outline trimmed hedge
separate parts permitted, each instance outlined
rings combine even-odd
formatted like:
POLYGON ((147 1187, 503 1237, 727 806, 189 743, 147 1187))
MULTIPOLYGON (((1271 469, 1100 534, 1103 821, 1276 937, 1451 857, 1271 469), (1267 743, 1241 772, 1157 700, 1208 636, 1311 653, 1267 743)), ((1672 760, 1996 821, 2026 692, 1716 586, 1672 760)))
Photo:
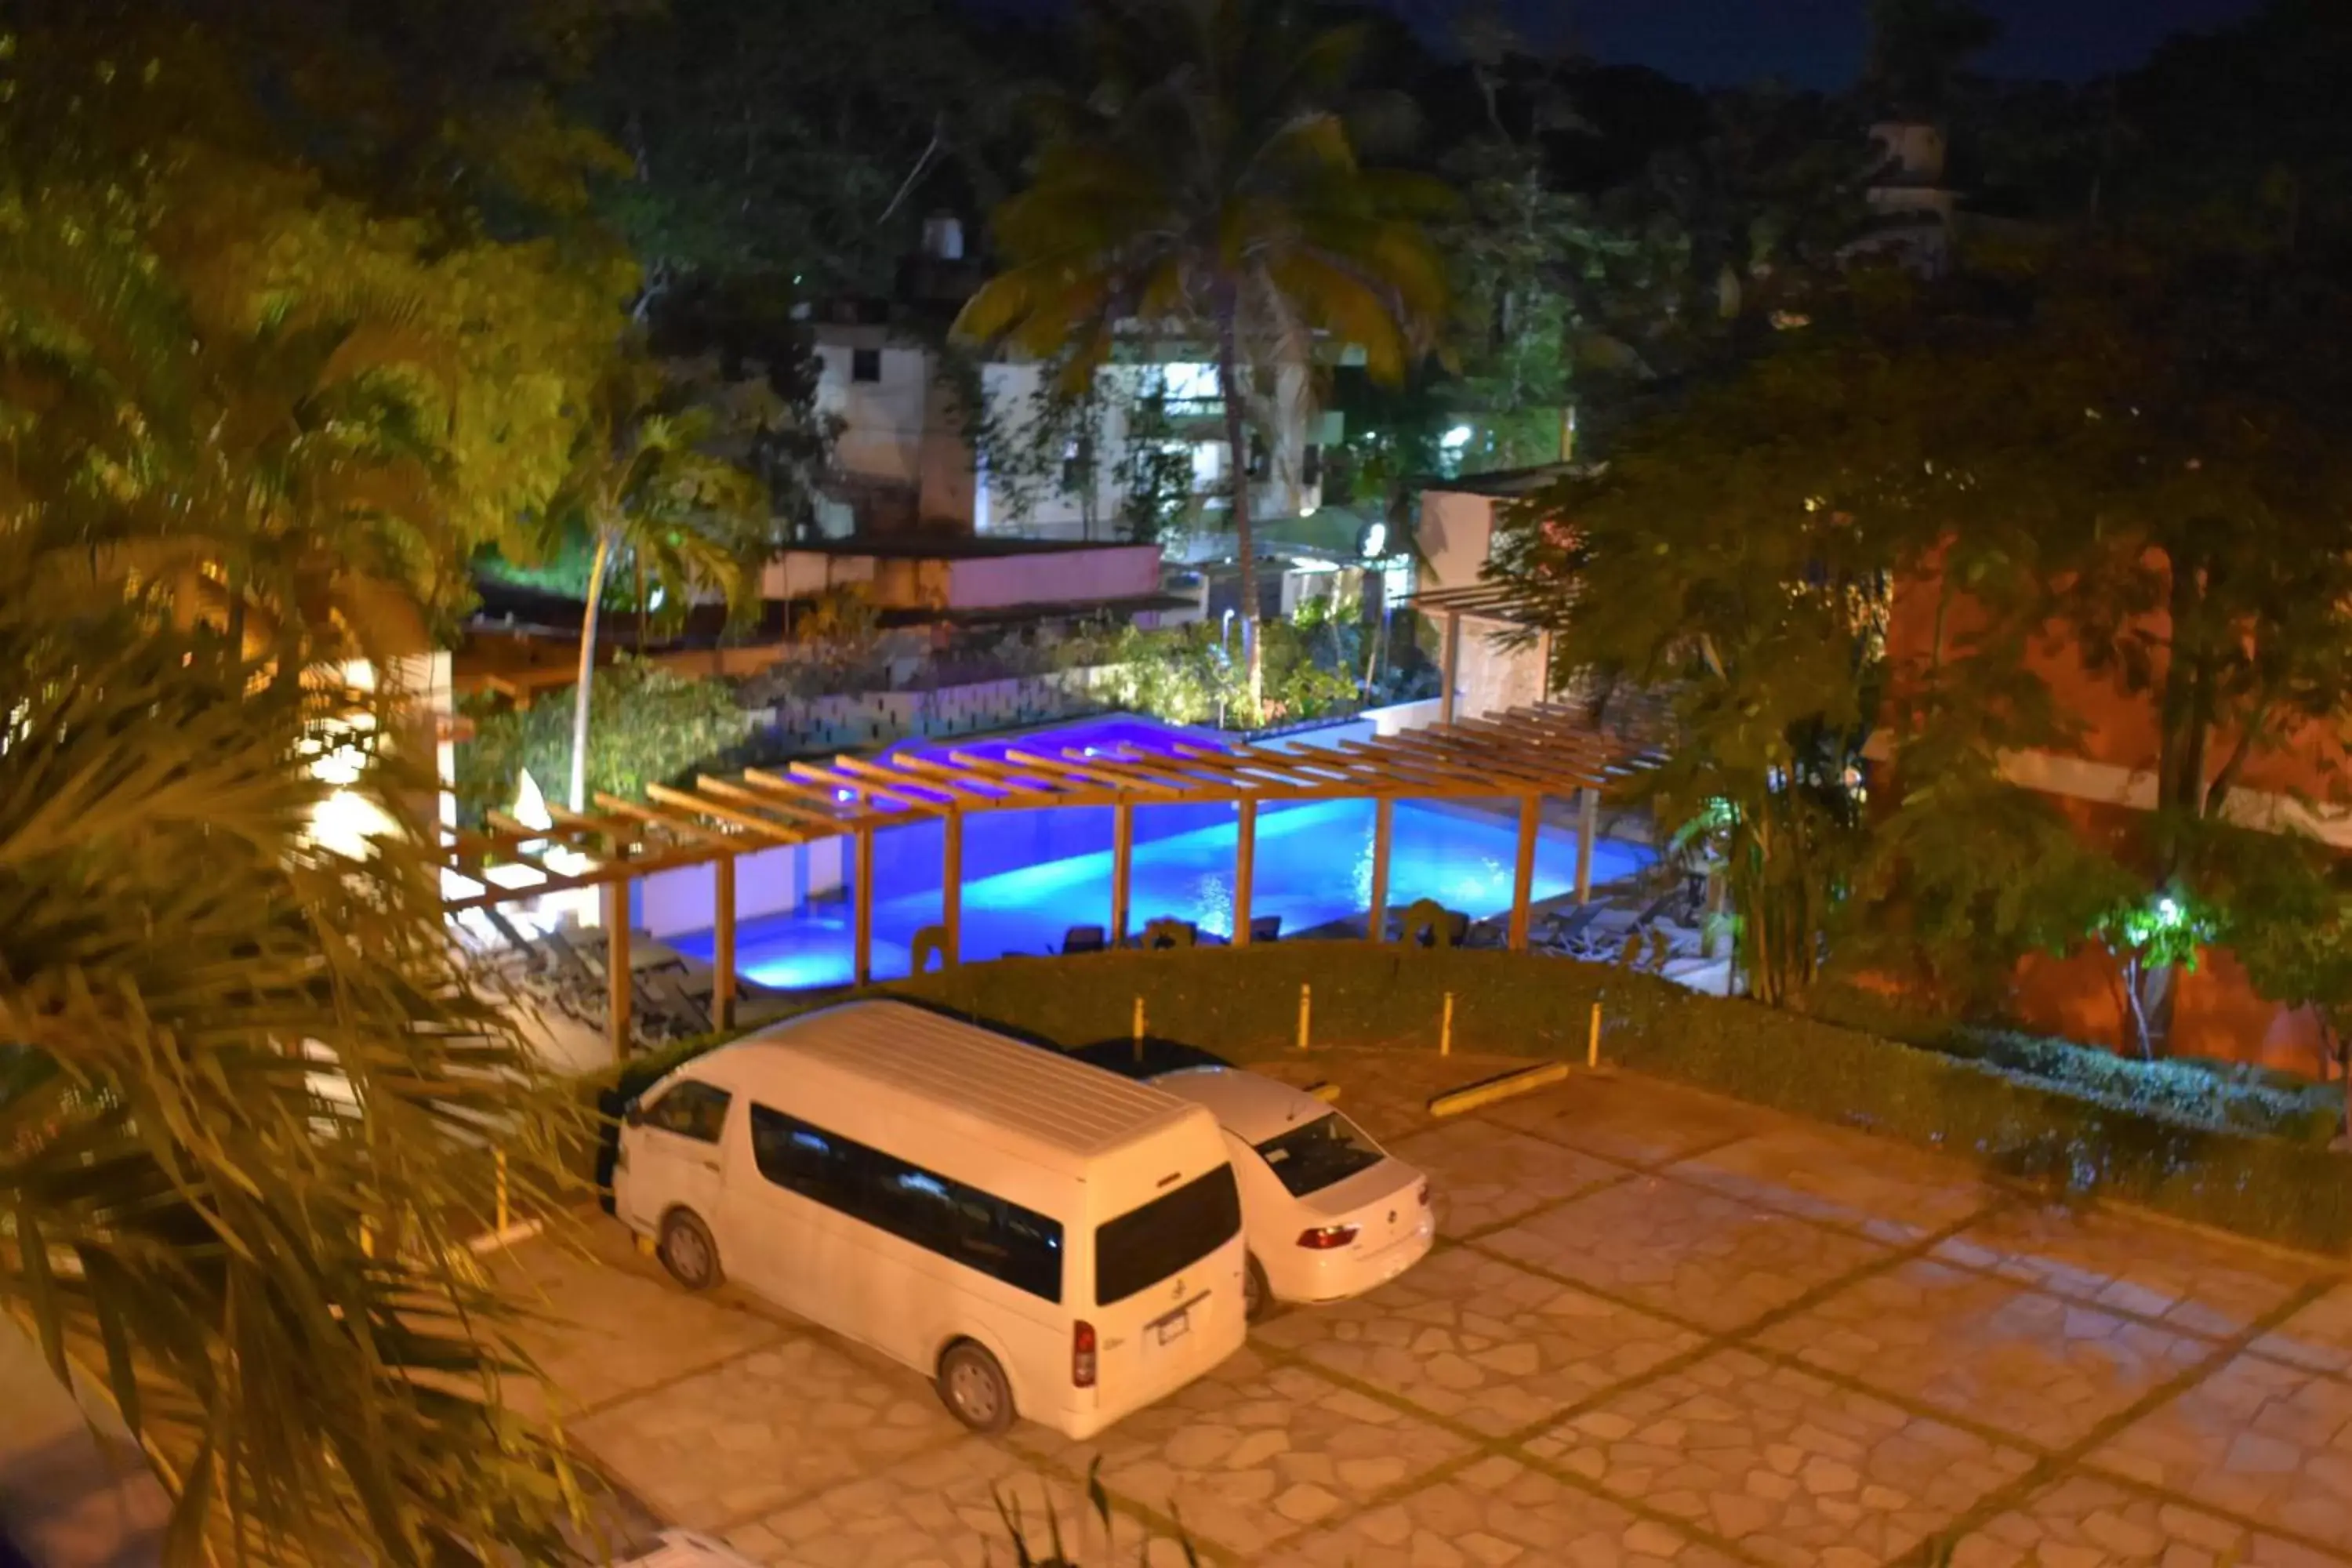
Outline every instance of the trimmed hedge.
POLYGON ((1884 997, 1862 992, 1830 991, 1809 1001, 1806 1011, 1831 1023, 1917 1047, 1978 1061, 2078 1097, 2189 1125, 2324 1145, 2332 1142, 2343 1121, 2344 1086, 2247 1063, 2186 1056, 2143 1061, 2057 1037, 1925 1016, 1900 1007, 1884 997))
MULTIPOLYGON (((1583 1058, 1592 1005, 1602 1006, 1604 1060, 1784 1111, 1863 1129, 1977 1160, 2000 1174, 2125 1203, 2263 1240, 2337 1255, 2352 1249, 2352 1158, 2292 1139, 2250 1135, 2064 1092, 1994 1059, 1922 1048, 1748 1001, 1702 995, 1647 974, 1551 957, 1481 950, 1432 951, 1357 942, 1290 942, 1259 946, 1013 959, 969 965, 872 988, 1013 1029, 1066 1048, 1129 1036, 1140 996, 1148 1032, 1248 1061, 1295 1050, 1301 986, 1310 988, 1313 1043, 1416 1051, 1436 1049, 1444 995, 1453 994, 1453 1048, 1465 1053, 1583 1058)), ((680 1061, 715 1041, 675 1047, 597 1084, 608 1112, 680 1061)))

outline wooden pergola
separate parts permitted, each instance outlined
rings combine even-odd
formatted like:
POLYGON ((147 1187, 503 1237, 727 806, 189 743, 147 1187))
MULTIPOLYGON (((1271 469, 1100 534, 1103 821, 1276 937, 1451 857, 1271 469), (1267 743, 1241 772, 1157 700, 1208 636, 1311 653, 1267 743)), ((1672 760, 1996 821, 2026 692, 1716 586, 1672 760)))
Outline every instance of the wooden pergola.
POLYGON ((1437 619, 1442 628, 1440 723, 1449 725, 1454 722, 1459 676, 1462 622, 1466 618, 1490 621, 1524 628, 1536 637, 1541 676, 1541 700, 1548 705, 1551 693, 1552 635, 1550 629, 1530 616, 1516 591, 1501 585, 1481 583, 1454 587, 1442 587, 1399 598, 1394 607, 1416 611, 1437 619))
POLYGON ((707 864, 714 867, 714 1018, 729 1023, 736 987, 736 861, 745 854, 842 837, 853 843, 853 976, 861 985, 871 979, 874 834, 934 818, 943 825, 942 962, 961 962, 963 820, 973 814, 1072 807, 1111 808, 1114 817, 1109 942, 1128 937, 1134 812, 1137 806, 1234 805, 1238 811, 1232 942, 1249 942, 1258 811, 1291 802, 1366 797, 1376 803, 1369 939, 1384 942, 1394 808, 1397 801, 1514 799, 1519 807, 1509 948, 1527 949, 1542 804, 1546 796, 1581 796, 1575 884, 1579 902, 1589 900, 1600 792, 1625 762, 1623 742, 1593 731, 1578 711, 1550 704, 1393 735, 1287 749, 1176 745, 1171 755, 1131 748, 1012 749, 999 761, 956 750, 940 758, 905 752, 698 778, 691 789, 652 785, 644 803, 599 793, 593 815, 551 807, 546 829, 493 812, 483 830, 455 835, 446 865, 481 889, 447 901, 451 915, 590 886, 603 889, 611 1024, 617 1055, 625 1053, 631 1004, 628 885, 648 875, 707 864), (570 868, 549 862, 560 847, 570 868))

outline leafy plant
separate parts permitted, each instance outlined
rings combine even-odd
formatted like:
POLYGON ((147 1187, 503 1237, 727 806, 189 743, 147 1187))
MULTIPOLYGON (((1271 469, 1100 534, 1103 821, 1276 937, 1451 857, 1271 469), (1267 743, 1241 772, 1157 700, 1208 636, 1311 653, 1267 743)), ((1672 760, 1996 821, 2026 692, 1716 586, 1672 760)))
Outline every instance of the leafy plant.
MULTIPOLYGON (((1247 673, 1216 627, 1205 622, 1161 631, 1122 628, 1105 653, 1112 669, 1108 694, 1119 706, 1181 724, 1249 722, 1247 673)), ((1266 629, 1264 697, 1256 710, 1266 721, 1313 719, 1351 708, 1360 697, 1349 662, 1333 667, 1325 658, 1346 660, 1350 650, 1345 640, 1330 636, 1319 616, 1305 624, 1277 623, 1266 629)))
MULTIPOLYGON (((383 740, 402 733, 397 706, 313 671, 304 683, 256 682, 257 668, 209 631, 175 632, 156 613, 156 594, 117 590, 69 601, 10 595, 1 605, 0 916, 10 934, 0 998, 0 1308, 58 1375, 112 1406, 174 1500, 167 1563, 428 1562, 493 1542, 545 1563, 571 1558, 562 1533, 577 1486, 558 1435, 510 1403, 536 1376, 515 1340, 522 1311, 474 1268, 464 1241, 490 1222, 501 1150, 509 1200, 527 1209, 560 1200, 562 1106, 494 1006, 475 992, 443 930, 432 838, 404 816, 425 780, 383 740)), ((21 571, 27 543, 21 514, 0 535, 0 563, 21 571)))
MULTIPOLYGON (((751 722, 731 686, 722 679, 683 677, 655 663, 624 656, 605 671, 593 690, 586 776, 590 793, 643 798, 647 783, 671 783, 700 767, 711 766, 749 737, 751 722)), ((457 787, 462 815, 475 821, 487 810, 510 808, 525 769, 541 784, 571 775, 575 727, 569 690, 551 692, 526 710, 489 703, 476 706, 474 736, 458 744, 457 787)))

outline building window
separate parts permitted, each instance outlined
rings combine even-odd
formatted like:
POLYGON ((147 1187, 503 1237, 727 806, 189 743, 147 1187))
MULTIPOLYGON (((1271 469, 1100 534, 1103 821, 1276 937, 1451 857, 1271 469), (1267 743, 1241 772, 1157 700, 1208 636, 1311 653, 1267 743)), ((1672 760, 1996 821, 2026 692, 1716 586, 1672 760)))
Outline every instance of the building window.
POLYGON ((1066 442, 1061 467, 1060 487, 1066 492, 1075 492, 1085 488, 1091 466, 1091 443, 1081 437, 1066 442))
POLYGON ((878 349, 858 348, 852 351, 851 380, 857 383, 879 383, 881 379, 881 354, 878 349))

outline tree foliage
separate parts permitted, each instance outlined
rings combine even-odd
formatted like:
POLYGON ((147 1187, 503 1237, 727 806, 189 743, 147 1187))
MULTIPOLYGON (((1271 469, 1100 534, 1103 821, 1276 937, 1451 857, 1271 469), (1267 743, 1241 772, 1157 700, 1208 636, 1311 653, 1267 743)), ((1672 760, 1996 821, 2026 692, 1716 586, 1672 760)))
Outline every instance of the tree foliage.
POLYGON ((695 282, 757 278, 784 294, 885 294, 940 196, 995 198, 996 144, 1009 119, 1013 95, 984 60, 963 16, 929 0, 884 0, 854 7, 810 0, 745 5, 728 0, 677 0, 630 24, 603 58, 583 96, 590 111, 629 157, 626 170, 601 184, 599 206, 627 237, 646 271, 645 313, 695 282))
POLYGON ((667 604, 679 615, 699 596, 717 594, 733 608, 757 591, 758 571, 773 542, 763 489, 751 474, 709 449, 718 426, 709 405, 681 405, 656 366, 621 359, 594 387, 568 479, 548 510, 551 528, 583 531, 593 544, 580 641, 567 797, 572 811, 587 808, 596 647, 604 585, 616 557, 625 556, 637 582, 640 616, 651 612, 653 587, 666 589, 667 604))
MULTIPOLYGON (((1670 694, 1677 737, 1652 781, 1671 827, 1727 806, 1735 894, 1744 864, 1780 868, 1740 900, 1744 964, 1760 994, 1789 997, 1803 988, 1802 962, 1843 899, 1853 912, 1853 952, 1885 955, 1907 942, 1920 966, 1965 989, 2021 952, 2130 924, 2111 913, 2204 899, 2216 825, 2250 760, 2278 750, 2341 761, 2319 738, 2351 701, 2352 531, 2341 373, 2310 330, 2352 302, 2333 280, 2277 252, 2152 251, 2076 240, 2073 248, 1923 289, 1865 273, 1774 354, 1628 437, 1604 472, 1562 485, 1514 525, 1495 570, 1560 627, 1559 656, 1569 669, 1670 694), (2117 858, 2059 847, 2073 837, 2046 804, 2001 780, 2001 752, 2072 745, 2065 654, 2073 648, 2086 679, 2150 715, 2158 801, 2117 858), (1868 829, 1820 792, 1864 770, 1863 747, 1874 730, 1903 797, 1868 829), (1892 654, 1877 632, 1897 583, 1912 634, 1892 654), (1798 966, 1773 977, 1755 938, 1788 920, 1779 948, 1798 966)), ((2168 964, 2126 933, 2117 946, 2136 979, 2168 964)), ((2246 843, 2299 854, 2292 837, 2255 836, 2246 843)))
MULTIPOLYGON (((500 76, 461 106, 419 92, 382 121, 357 115, 393 71, 462 37, 514 65, 515 18, 399 4, 316 31, 327 6, 35 3, 0 37, 0 1309, 84 1394, 113 1405, 174 1500, 169 1563, 436 1563, 496 1549, 560 1562, 578 1491, 558 1433, 515 1403, 536 1376, 516 1343, 525 1310, 485 1281, 462 1243, 492 1222, 499 1191, 526 1209, 559 1199, 569 1114, 446 938, 425 758, 394 655, 425 651, 427 618, 460 595, 466 548, 547 499, 569 453, 575 371, 598 357, 621 317, 609 252, 572 248, 554 217, 569 133, 550 121, 485 136, 483 121, 541 103, 538 79, 500 76)), ((436 59, 454 81, 482 56, 436 59)))
POLYGON ((1359 159, 1366 123, 1349 91, 1363 40, 1360 29, 1318 27, 1286 0, 1107 0, 1091 14, 1097 89, 1055 100, 1032 184, 997 210, 994 234, 1005 268, 966 305, 959 332, 1066 363, 1080 380, 1110 357, 1119 332, 1136 328, 1209 343, 1217 366, 1229 453, 1230 514, 1241 566, 1247 701, 1254 709, 1264 696, 1246 433, 1272 421, 1253 416, 1321 356, 1360 350, 1376 377, 1400 380, 1430 343, 1446 310, 1446 282, 1423 223, 1447 205, 1443 188, 1422 177, 1370 167, 1359 159))

